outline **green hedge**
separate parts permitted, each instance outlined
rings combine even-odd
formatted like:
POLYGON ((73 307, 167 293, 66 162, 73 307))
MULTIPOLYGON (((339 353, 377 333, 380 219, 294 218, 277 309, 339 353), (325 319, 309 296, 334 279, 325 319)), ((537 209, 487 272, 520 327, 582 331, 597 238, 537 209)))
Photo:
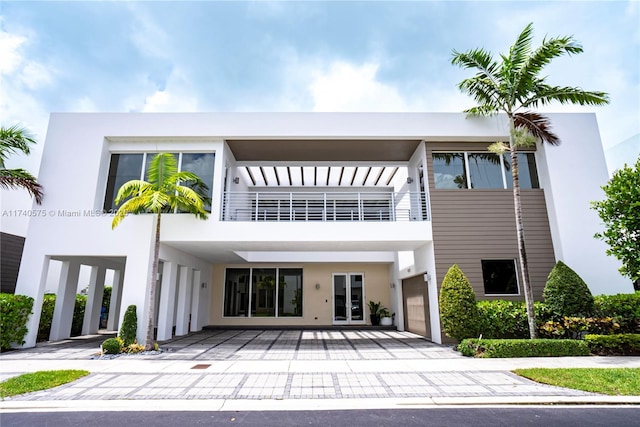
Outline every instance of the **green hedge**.
POLYGON ((640 291, 628 294, 604 295, 599 295, 594 297, 594 309, 596 317, 612 317, 621 326, 617 333, 640 333, 640 291))
POLYGON ((620 334, 618 335, 586 335, 584 339, 593 354, 600 355, 640 355, 640 334, 620 334))
MULTIPOLYGON (((490 300, 478 302, 478 309, 480 320, 480 332, 483 338, 492 339, 510 339, 519 338, 524 339, 529 337, 528 323, 525 303, 521 301, 490 300)), ((546 305, 540 302, 536 302, 534 306, 537 324, 540 326, 551 318, 550 313, 546 305)))
POLYGON ((24 343, 24 338, 28 331, 26 324, 32 311, 34 301, 32 297, 4 293, 0 293, 0 350, 11 349, 11 344, 15 343, 20 345, 24 343))
POLYGON ((464 340, 458 345, 458 349, 464 356, 484 358, 531 357, 586 356, 590 354, 589 347, 585 341, 575 340, 532 339, 478 339, 474 338, 464 340))
MULTIPOLYGON (((38 330, 37 341, 45 341, 49 340, 51 326, 56 299, 56 294, 45 294, 44 296, 41 316, 38 330)), ((78 293, 75 297, 74 310, 71 332, 70 336, 81 336, 87 297, 78 293)))

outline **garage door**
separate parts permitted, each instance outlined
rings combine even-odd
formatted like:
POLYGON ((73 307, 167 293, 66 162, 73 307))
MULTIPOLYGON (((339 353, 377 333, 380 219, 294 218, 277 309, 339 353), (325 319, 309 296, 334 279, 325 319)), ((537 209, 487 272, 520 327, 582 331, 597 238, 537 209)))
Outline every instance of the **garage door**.
POLYGON ((422 274, 402 281, 403 298, 403 302, 405 318, 405 330, 425 337, 431 339, 430 319, 429 315, 428 294, 427 285, 422 274))

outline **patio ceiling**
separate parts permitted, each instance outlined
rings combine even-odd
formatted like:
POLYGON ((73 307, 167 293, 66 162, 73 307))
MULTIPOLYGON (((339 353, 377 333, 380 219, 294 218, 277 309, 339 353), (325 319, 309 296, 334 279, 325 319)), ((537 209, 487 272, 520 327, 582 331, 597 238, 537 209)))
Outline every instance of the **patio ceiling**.
POLYGON ((391 166, 290 166, 276 165, 278 166, 242 166, 238 169, 244 181, 251 186, 256 187, 362 187, 385 188, 391 187, 394 178, 406 177, 406 167, 391 166))

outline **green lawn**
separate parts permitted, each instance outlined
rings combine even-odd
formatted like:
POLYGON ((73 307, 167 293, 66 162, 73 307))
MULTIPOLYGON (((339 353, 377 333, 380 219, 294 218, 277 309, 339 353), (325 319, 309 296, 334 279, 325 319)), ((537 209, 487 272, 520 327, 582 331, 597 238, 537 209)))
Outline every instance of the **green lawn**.
POLYGON ((537 382, 574 389, 603 394, 612 395, 640 396, 640 368, 568 368, 564 369, 536 368, 530 369, 518 369, 514 371, 517 375, 525 377, 537 382))
POLYGON ((9 379, 0 383, 0 398, 8 397, 30 392, 38 391, 48 389, 74 381, 89 374, 89 371, 79 370, 56 370, 54 371, 41 371, 25 374, 15 377, 9 379))

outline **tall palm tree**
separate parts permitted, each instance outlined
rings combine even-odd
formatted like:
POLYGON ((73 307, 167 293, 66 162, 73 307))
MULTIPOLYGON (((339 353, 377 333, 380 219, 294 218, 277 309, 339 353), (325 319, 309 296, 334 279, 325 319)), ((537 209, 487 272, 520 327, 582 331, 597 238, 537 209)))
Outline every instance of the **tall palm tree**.
POLYGON ((43 196, 43 187, 37 182, 36 178, 27 171, 23 169, 6 169, 5 162, 11 154, 22 153, 28 155, 30 154, 30 145, 35 144, 35 139, 22 127, 15 125, 7 128, 0 126, 0 187, 7 189, 25 189, 35 200, 37 204, 41 204, 43 196))
POLYGON ((123 219, 129 214, 151 213, 156 215, 155 240, 152 273, 149 279, 147 303, 148 307, 147 312, 148 320, 146 333, 145 346, 147 350, 152 349, 154 337, 153 333, 154 305, 156 289, 156 279, 158 271, 161 221, 162 214, 176 211, 193 214, 200 219, 207 219, 208 215, 204 208, 205 204, 204 198, 198 190, 206 190, 207 187, 195 173, 183 171, 178 173, 177 160, 171 153, 160 153, 154 157, 150 164, 148 176, 148 182, 143 180, 132 180, 125 183, 119 188, 115 200, 116 205, 122 204, 118 209, 112 221, 112 229, 116 228, 123 219), (195 191, 192 186, 196 187, 195 191))
POLYGON ((453 50, 452 64, 467 69, 477 69, 475 76, 462 80, 458 86, 461 91, 471 96, 478 104, 464 112, 472 116, 488 116, 503 112, 508 119, 509 133, 509 143, 498 143, 490 145, 489 150, 499 154, 510 152, 516 225, 520 264, 531 339, 537 336, 532 292, 530 283, 522 219, 517 151, 519 147, 535 145, 538 141, 557 146, 560 142, 559 137, 551 131, 549 118, 531 109, 554 102, 584 105, 603 105, 609 102, 608 96, 605 92, 585 91, 577 87, 552 86, 546 82, 546 77, 540 75, 541 71, 555 58, 565 55, 579 54, 584 50, 571 36, 543 39, 542 44, 534 50, 531 45, 533 29, 533 23, 526 25, 507 55, 500 55, 500 62, 494 60, 491 53, 480 48, 461 53, 453 50))

